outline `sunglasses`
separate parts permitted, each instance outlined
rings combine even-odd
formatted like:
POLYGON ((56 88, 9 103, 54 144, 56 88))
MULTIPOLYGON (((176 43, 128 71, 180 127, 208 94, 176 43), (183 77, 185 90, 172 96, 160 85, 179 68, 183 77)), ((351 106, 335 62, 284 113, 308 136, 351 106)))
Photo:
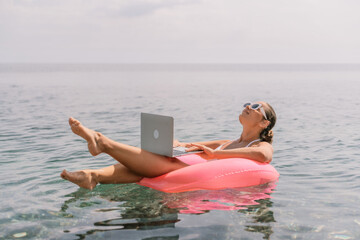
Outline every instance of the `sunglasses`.
POLYGON ((266 120, 267 120, 267 117, 262 105, 263 104, 257 103, 246 103, 242 106, 245 108, 248 106, 250 106, 251 109, 255 110, 260 109, 260 111, 266 120))

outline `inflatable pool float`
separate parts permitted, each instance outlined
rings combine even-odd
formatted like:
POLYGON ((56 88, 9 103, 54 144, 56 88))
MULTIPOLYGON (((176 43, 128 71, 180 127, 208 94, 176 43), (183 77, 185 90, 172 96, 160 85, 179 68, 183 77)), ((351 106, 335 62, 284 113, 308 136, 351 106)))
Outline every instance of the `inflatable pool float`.
POLYGON ((212 160, 208 161, 197 154, 190 154, 177 157, 180 160, 190 165, 188 166, 154 178, 144 178, 137 184, 161 191, 170 193, 201 190, 216 190, 228 188, 250 187, 276 181, 279 177, 279 174, 274 167, 267 163, 261 163, 253 160, 242 158, 232 158, 217 160, 212 160))

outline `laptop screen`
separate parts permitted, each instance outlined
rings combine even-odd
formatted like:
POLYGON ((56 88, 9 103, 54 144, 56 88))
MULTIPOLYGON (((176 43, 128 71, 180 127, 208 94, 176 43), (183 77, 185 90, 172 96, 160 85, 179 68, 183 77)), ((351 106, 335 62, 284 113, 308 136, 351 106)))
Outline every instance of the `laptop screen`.
POLYGON ((173 117, 154 114, 145 113, 141 113, 141 148, 148 151, 162 155, 172 157, 173 147, 174 122, 173 117))

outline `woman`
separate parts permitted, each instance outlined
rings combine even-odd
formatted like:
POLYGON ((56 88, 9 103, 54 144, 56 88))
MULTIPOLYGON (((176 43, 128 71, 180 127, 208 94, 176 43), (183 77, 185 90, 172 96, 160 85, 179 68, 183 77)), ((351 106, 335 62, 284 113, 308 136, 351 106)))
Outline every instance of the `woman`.
MULTIPOLYGON (((90 153, 95 156, 101 153, 107 153, 120 163, 102 169, 92 170, 85 170, 74 172, 67 172, 65 169, 61 174, 62 178, 72 182, 83 188, 92 189, 99 183, 105 184, 124 183, 132 183, 140 181, 144 177, 152 178, 187 166, 189 165, 177 158, 172 158, 155 154, 139 148, 116 142, 99 133, 87 128, 74 118, 70 118, 69 123, 73 132, 86 140, 88 144, 88 148, 90 153)), ((229 140, 219 140, 206 142, 190 143, 182 143, 176 140, 174 142, 174 147, 179 146, 189 147, 188 151, 192 151, 200 149, 204 151, 201 155, 205 159, 210 160, 228 158, 246 158, 261 162, 271 162, 273 153, 272 142, 273 133, 271 129, 274 127, 276 120, 276 115, 273 109, 268 103, 262 102, 244 104, 244 109, 239 117, 239 121, 244 127, 239 139, 233 141, 229 140)))

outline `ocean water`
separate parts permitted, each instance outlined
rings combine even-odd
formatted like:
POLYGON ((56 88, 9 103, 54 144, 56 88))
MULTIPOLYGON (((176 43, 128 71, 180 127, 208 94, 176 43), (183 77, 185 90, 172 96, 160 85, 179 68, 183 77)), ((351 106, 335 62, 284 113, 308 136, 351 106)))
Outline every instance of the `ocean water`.
POLYGON ((360 100, 360 67, 356 65, 97 65, 23 65, 1 64, 0 72, 0 239, 360 239, 360 136, 359 132, 360 100), (272 164, 281 175, 278 182, 265 186, 217 191, 200 191, 172 194, 160 192, 134 184, 116 185, 99 185, 92 191, 82 189, 71 183, 61 179, 59 175, 63 169, 74 170, 105 167, 117 162, 105 154, 93 158, 87 151, 86 143, 70 131, 67 121, 69 116, 76 117, 87 126, 101 132, 114 140, 135 146, 140 146, 140 112, 149 112, 173 116, 175 120, 175 136, 182 141, 194 141, 218 139, 236 139, 241 132, 238 116, 245 102, 259 100, 268 101, 274 108, 279 119, 274 129, 274 155, 272 164))

